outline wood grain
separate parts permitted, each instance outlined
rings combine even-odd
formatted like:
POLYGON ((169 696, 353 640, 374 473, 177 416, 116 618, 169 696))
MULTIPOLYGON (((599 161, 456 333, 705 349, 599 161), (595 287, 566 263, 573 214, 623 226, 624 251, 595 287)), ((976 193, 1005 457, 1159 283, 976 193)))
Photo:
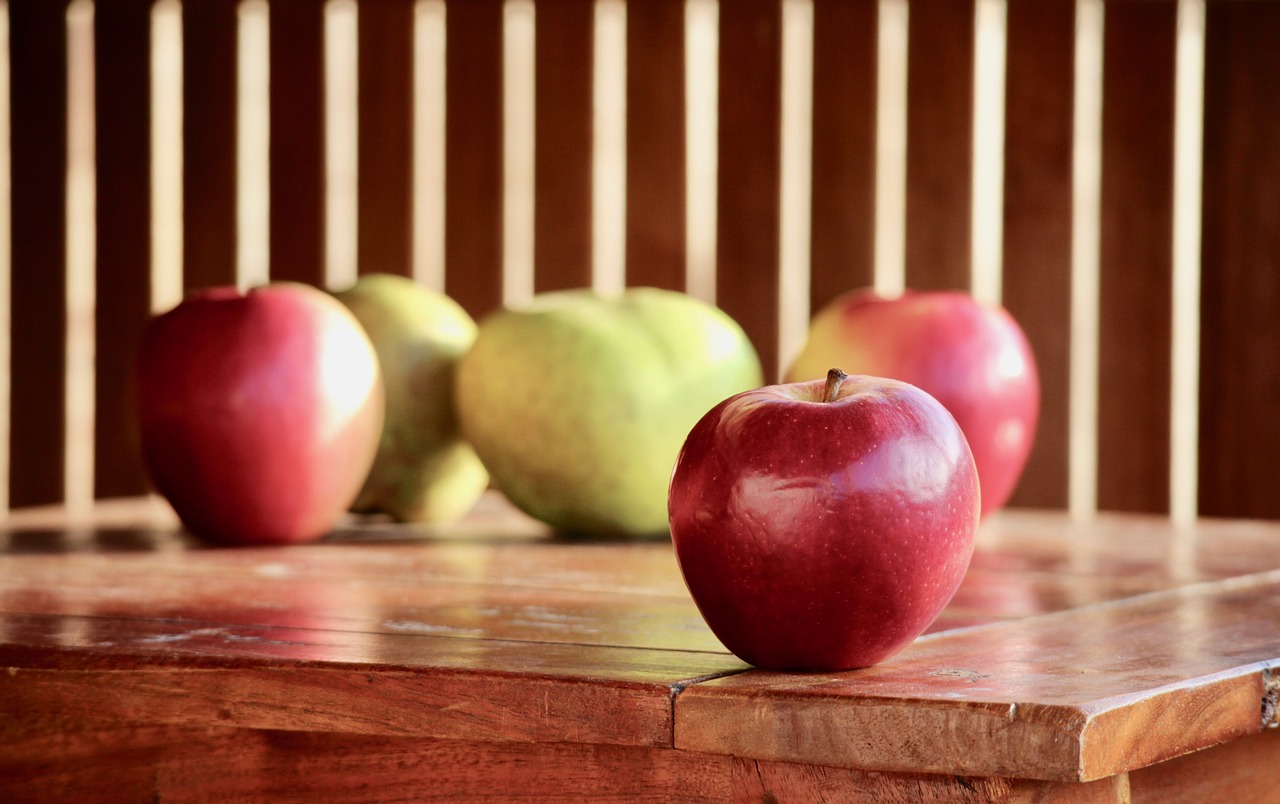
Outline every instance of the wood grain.
POLYGON ((468 801, 506 801, 517 786, 524 801, 556 801, 585 796, 594 800, 769 801, 844 801, 880 804, 906 802, 963 801, 1074 804, 1110 802, 1137 801, 1209 800, 1188 798, 1201 792, 1212 798, 1214 778, 1233 770, 1232 800, 1263 803, 1271 791, 1266 774, 1250 774, 1249 757, 1230 751, 1235 745, 1252 746, 1265 738, 1254 738, 1197 755, 1198 778, 1161 767, 1085 784, 919 774, 895 776, 842 769, 745 760, 643 747, 483 742, 208 727, 151 726, 111 728, 89 722, 62 721, 55 729, 46 724, 9 721, 4 731, 10 754, 9 773, 0 788, 12 801, 39 798, 86 801, 101 795, 101 777, 91 762, 105 753, 111 759, 113 796, 130 799, 205 800, 210 798, 381 802, 439 797, 441 790, 468 801))
POLYGON ((25 801, 30 797, 88 801, 101 793, 101 777, 73 761, 105 750, 111 756, 113 791, 122 799, 176 801, 237 800, 375 802, 439 799, 443 796, 467 801, 504 802, 518 790, 520 801, 557 802, 573 799, 717 802, 735 800, 726 758, 653 748, 564 743, 560 744, 464 741, 210 727, 144 727, 95 731, 82 725, 69 731, 30 735, 20 746, 22 752, 13 763, 14 779, 0 782, 0 790, 25 801))
POLYGON ((1041 405, 1035 443, 1022 477, 1011 499, 1012 506, 1066 509, 1068 495, 1068 474, 1072 192, 1072 128, 1075 3, 1071 0, 1009 3, 1007 14, 1006 95, 1002 302, 1025 331, 1036 359, 1041 387, 1041 405))
POLYGON ((1277 659, 1275 618, 1280 614, 1280 573, 1272 572, 1230 586, 1208 585, 1136 597, 1129 600, 935 635, 921 640, 879 666, 843 674, 784 675, 754 672, 701 683, 680 694, 676 709, 677 746, 691 750, 881 770, 941 772, 1084 781, 1108 776, 1259 731, 1264 668, 1277 659))
POLYGON ((742 669, 741 662, 724 654, 684 651, 605 648, 574 644, 540 645, 497 639, 473 640, 410 633, 388 640, 362 634, 261 627, 227 628, 129 618, 74 618, 16 614, 3 617, 6 642, 0 651, 9 672, 0 677, 5 693, 0 708, 7 717, 201 725, 211 724, 307 731, 552 742, 565 741, 611 744, 670 745, 672 692, 696 680, 742 669))
POLYGON ((426 757, 475 756, 512 784, 556 777, 568 789, 609 795, 614 783, 644 768, 656 797, 703 790, 710 800, 833 796, 860 801, 969 798, 985 801, 1126 801, 1132 789, 1165 791, 1202 758, 1160 763, 1223 741, 1224 773, 1238 773, 1256 742, 1234 743, 1261 730, 1280 623, 1280 529, 1266 523, 1209 521, 1182 530, 1150 517, 1110 515, 1086 525, 1049 514, 1004 512, 983 524, 973 569, 931 633, 875 668, 840 674, 779 674, 752 670, 718 646, 686 595, 668 542, 564 541, 490 494, 462 526, 428 531, 355 518, 323 543, 295 548, 206 549, 181 533, 168 510, 150 499, 112 503, 73 527, 52 509, 16 514, 0 532, 0 735, 16 790, 81 788, 85 762, 113 761, 126 784, 153 785, 183 764, 186 750, 228 751, 218 735, 237 735, 226 763, 249 762, 234 790, 328 790, 327 797, 357 796, 352 781, 392 763, 407 781, 490 795, 493 790, 456 762, 438 770, 426 757), (331 749, 350 759, 304 780, 276 770, 331 749))
POLYGON ((67 320, 65 300, 67 71, 63 5, 35 0, 19 0, 9 5, 11 93, 10 103, 11 225, 11 366, 10 416, 13 423, 9 446, 9 497, 11 505, 20 506, 62 501, 63 489, 65 357, 63 349, 67 320))

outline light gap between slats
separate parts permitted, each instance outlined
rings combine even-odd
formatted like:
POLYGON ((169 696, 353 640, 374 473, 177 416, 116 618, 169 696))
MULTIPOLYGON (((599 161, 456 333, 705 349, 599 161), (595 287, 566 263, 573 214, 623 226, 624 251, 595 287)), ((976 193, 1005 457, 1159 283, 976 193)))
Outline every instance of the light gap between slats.
POLYGON ((1102 0, 1077 0, 1076 7, 1072 189, 1071 330, 1068 465, 1068 508, 1070 515, 1081 520, 1091 518, 1097 510, 1099 347, 1099 300, 1103 55, 1104 6, 1102 0))
POLYGON ((413 70, 413 213, 412 244, 413 276, 420 284, 442 293, 445 287, 445 97, 446 4, 441 0, 417 0, 414 10, 413 70))
POLYGON ((592 286, 598 292, 609 295, 620 293, 626 284, 626 107, 627 13, 625 0, 595 0, 593 62, 592 270, 592 286))
POLYGON ((905 0, 879 0, 878 11, 875 125, 875 173, 873 251, 873 284, 876 291, 884 295, 899 295, 905 288, 907 87, 909 3, 905 0))
POLYGON ((534 249, 535 147, 533 135, 535 128, 535 4, 530 0, 506 0, 503 9, 503 238, 502 265, 503 281, 502 298, 505 305, 519 305, 533 296, 534 249))
POLYGON ((988 303, 999 304, 1002 296, 1002 262, 1006 41, 1007 0, 976 0, 975 11, 972 189, 971 290, 975 297, 988 303))
POLYGON ((151 142, 150 311, 159 313, 177 304, 183 296, 183 91, 182 8, 180 0, 157 0, 151 11, 150 85, 152 117, 150 122, 151 142))
POLYGON ((237 110, 236 133, 236 213, 237 227, 236 270, 237 284, 243 288, 264 284, 269 278, 270 135, 269 8, 266 0, 241 0, 237 8, 236 101, 237 110))
POLYGON ((810 319, 809 297, 811 245, 810 241, 814 46, 814 10, 812 0, 782 0, 781 109, 779 231, 778 364, 771 373, 781 377, 804 344, 810 319))
POLYGON ((71 513, 83 512, 92 506, 94 491, 96 232, 96 206, 94 64, 94 5, 92 0, 71 0, 65 11, 67 66, 67 134, 65 300, 66 310, 63 503, 71 513))
POLYGON ((1170 513, 1175 523, 1188 524, 1198 515, 1198 452, 1201 248, 1205 27, 1205 0, 1178 0, 1175 88, 1173 220, 1173 284, 1170 434, 1170 513))
POLYGON ((716 0, 687 0, 685 5, 686 175, 686 291, 696 298, 714 304, 716 300, 718 141, 718 99, 719 6, 716 0))
POLYGON ((347 287, 356 280, 358 272, 358 83, 357 77, 358 15, 355 0, 329 0, 323 8, 323 58, 324 106, 323 111, 325 188, 324 211, 324 281, 329 288, 347 287))

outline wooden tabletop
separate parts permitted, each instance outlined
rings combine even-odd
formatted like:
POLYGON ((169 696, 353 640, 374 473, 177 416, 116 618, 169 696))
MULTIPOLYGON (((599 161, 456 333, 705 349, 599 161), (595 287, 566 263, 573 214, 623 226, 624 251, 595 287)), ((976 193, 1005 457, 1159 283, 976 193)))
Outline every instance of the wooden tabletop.
POLYGON ((1104 800, 1127 800, 1141 769, 1163 763, 1199 780, 1196 756, 1164 762, 1221 743, 1280 759, 1276 712, 1280 659, 1280 524, 1213 521, 1177 529, 1161 519, 1116 515, 1078 524, 1051 513, 1003 512, 984 524, 971 570, 955 598, 929 633, 879 667, 837 674, 786 674, 755 671, 724 651, 687 595, 668 541, 574 541, 551 533, 490 495, 463 524, 436 530, 354 520, 318 544, 285 548, 209 549, 183 534, 165 505, 153 499, 108 502, 79 517, 55 509, 15 512, 0 531, 0 775, 14 796, 96 790, 106 766, 124 799, 214 790, 228 795, 323 789, 373 801, 427 782, 500 798, 536 778, 545 793, 616 793, 713 800, 800 790, 834 792, 908 782, 992 800, 1055 786, 1104 800))

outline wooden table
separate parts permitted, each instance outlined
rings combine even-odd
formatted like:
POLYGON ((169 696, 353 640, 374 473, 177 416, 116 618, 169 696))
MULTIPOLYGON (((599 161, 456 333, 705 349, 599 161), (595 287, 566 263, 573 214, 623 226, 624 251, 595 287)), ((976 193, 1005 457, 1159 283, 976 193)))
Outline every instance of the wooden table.
POLYGON ((1006 512, 984 525, 972 567, 956 598, 928 634, 880 667, 840 674, 778 674, 751 670, 718 645, 684 589, 668 542, 568 542, 488 497, 464 523, 437 531, 355 521, 316 546, 210 550, 183 536, 166 507, 152 499, 106 503, 80 518, 56 510, 18 512, 0 532, 0 800, 302 799, 375 801, 430 798, 592 800, 623 797, 688 801, 1280 801, 1280 730, 1275 730, 1280 658, 1280 525, 1214 521, 1179 530, 1155 518, 1108 516, 1080 525, 1048 513, 1006 512))

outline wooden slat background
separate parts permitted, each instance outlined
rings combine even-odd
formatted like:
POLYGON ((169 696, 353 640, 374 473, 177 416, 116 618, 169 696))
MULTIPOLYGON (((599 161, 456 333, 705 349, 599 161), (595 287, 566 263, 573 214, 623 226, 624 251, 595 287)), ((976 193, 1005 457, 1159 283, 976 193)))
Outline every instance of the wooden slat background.
POLYGON ((907 209, 905 265, 907 287, 925 289, 962 289, 970 287, 971 212, 974 38, 974 0, 914 0, 910 4, 908 32, 907 141, 907 209))
POLYGON ((149 82, 149 0, 120 0, 96 9, 95 51, 96 139, 97 192, 101 199, 136 199, 133 203, 99 203, 96 212, 96 284, 98 301, 95 324, 98 345, 95 380, 96 414, 104 424, 95 428, 94 492, 101 497, 135 495, 146 490, 144 475, 135 461, 121 462, 120 457, 135 452, 132 429, 120 424, 130 421, 132 406, 130 387, 133 354, 150 310, 150 107, 148 94, 135 91, 149 82))
POLYGON ((11 261, 11 380, 10 501, 16 505, 60 501, 63 491, 65 356, 62 348, 66 326, 65 285, 66 129, 67 70, 63 4, 36 0, 16 0, 9 5, 10 25, 11 261))
POLYGON ((1004 304, 1025 329, 1039 364, 1042 400, 1036 440, 1022 479, 1011 501, 1012 505, 1065 508, 1068 502, 1069 391, 1072 206, 1072 148, 1075 8, 1073 0, 1047 0, 1037 3, 1012 3, 1007 14, 1006 103, 1002 292, 1004 304))
MULTIPOLYGON (((877 97, 882 0, 721 0, 718 6, 717 213, 714 232, 690 232, 686 187, 699 165, 689 165, 686 0, 633 1, 627 7, 625 252, 628 284, 712 288, 716 302, 744 325, 774 375, 796 333, 780 333, 791 280, 807 278, 807 310, 814 311, 843 291, 876 282, 877 227, 892 211, 876 209, 876 149, 877 113, 891 100, 906 103, 905 279, 907 286, 965 288, 974 279, 974 120, 976 11, 993 0, 907 0, 907 96, 877 97), (784 27, 796 7, 813 11, 809 264, 780 267, 784 27), (716 244, 716 277, 695 283, 686 243, 696 234, 716 244)), ((1280 226, 1280 117, 1268 92, 1280 68, 1280 5, 1239 0, 1208 0, 1205 15, 1201 325, 1197 503, 1203 514, 1280 518, 1268 457, 1280 449, 1280 226)), ((445 9, 443 288, 479 318, 504 303, 503 266, 509 256, 533 262, 533 290, 590 285, 593 280, 594 14, 593 0, 536 0, 533 128, 525 133, 504 125, 504 0, 433 0, 445 9), (505 136, 533 137, 533 202, 533 253, 513 255, 504 240, 505 136)), ((1168 512, 1175 451, 1170 442, 1175 78, 1179 10, 1189 2, 1105 0, 1103 32, 1096 499, 1102 509, 1168 512)), ((1063 508, 1070 498, 1073 180, 1076 23, 1084 0, 1007 0, 1001 5, 1006 46, 1001 285, 1004 303, 1025 326, 1039 360, 1044 396, 1039 438, 1014 504, 1063 508)), ((8 496, 15 507, 63 499, 66 407, 67 255, 67 3, 51 0, 9 0, 11 391, 8 496)), ((124 0, 95 6, 96 304, 93 401, 96 417, 89 495, 116 496, 145 488, 132 443, 127 380, 134 344, 151 308, 150 273, 179 267, 150 265, 149 0, 124 0)), ((270 261, 272 277, 326 283, 325 6, 322 0, 270 0, 270 261)), ((358 111, 357 270, 414 273, 414 0, 358 0, 358 111)), ((183 0, 183 287, 236 282, 237 7, 233 0, 183 0)))

